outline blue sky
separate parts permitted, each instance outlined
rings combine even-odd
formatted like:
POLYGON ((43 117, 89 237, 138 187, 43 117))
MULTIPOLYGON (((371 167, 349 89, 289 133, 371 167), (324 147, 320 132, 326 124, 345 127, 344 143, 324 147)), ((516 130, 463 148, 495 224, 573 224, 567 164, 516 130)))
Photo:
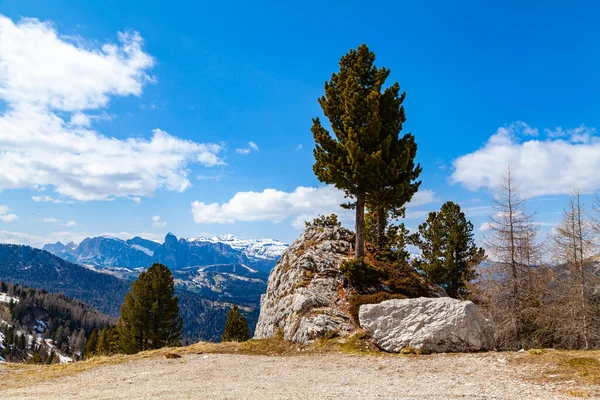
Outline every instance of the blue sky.
MULTIPOLYGON (((560 219, 560 211, 573 187, 589 195, 600 189, 600 146, 595 128, 600 126, 600 70, 598 8, 591 2, 574 6, 561 1, 524 2, 399 2, 379 3, 376 9, 364 9, 364 2, 244 2, 116 1, 0 0, 0 70, 9 72, 0 75, 0 241, 39 244, 48 241, 67 241, 98 234, 137 235, 160 239, 168 230, 182 237, 231 233, 243 237, 271 237, 291 242, 298 236, 303 219, 334 210, 340 196, 313 176, 311 118, 322 115, 317 102, 341 55, 365 42, 377 56, 377 64, 391 68, 390 82, 397 81, 407 93, 405 130, 416 136, 423 190, 408 210, 406 224, 415 227, 447 199, 461 203, 478 231, 489 212, 490 198, 509 162, 545 232, 560 219)), ((351 226, 351 215, 343 218, 351 226)))

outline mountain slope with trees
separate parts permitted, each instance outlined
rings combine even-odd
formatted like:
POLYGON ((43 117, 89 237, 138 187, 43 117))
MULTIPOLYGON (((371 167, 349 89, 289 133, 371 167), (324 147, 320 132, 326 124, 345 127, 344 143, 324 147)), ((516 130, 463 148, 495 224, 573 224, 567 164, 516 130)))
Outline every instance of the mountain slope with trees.
POLYGON ((0 345, 0 356, 7 361, 16 362, 51 363, 82 359, 85 355, 86 344, 93 331, 109 326, 114 320, 92 308, 83 302, 65 296, 61 294, 53 294, 41 289, 35 289, 0 281, 0 345))
POLYGON ((80 300, 108 315, 117 316, 123 299, 129 287, 129 283, 106 274, 97 273, 86 268, 66 261, 46 251, 21 245, 0 244, 0 280, 36 288, 44 289, 50 292, 61 293, 80 300))

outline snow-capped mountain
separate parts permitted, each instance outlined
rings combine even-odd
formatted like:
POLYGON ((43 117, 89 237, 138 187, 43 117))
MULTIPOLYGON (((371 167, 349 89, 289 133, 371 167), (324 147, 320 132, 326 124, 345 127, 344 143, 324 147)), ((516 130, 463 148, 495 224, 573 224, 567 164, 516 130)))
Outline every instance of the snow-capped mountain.
POLYGON ((290 245, 274 239, 240 239, 232 235, 225 235, 223 236, 219 236, 207 237, 203 236, 187 239, 191 242, 199 242, 222 243, 227 244, 236 250, 240 251, 248 257, 253 258, 269 260, 278 259, 289 246, 290 245))
POLYGON ((169 232, 162 244, 139 237, 126 240, 108 236, 102 236, 84 239, 80 244, 69 243, 64 245, 60 242, 45 245, 43 249, 72 262, 96 268, 120 267, 130 269, 149 267, 153 262, 160 262, 174 270, 190 267, 198 267, 219 264, 234 264, 245 265, 263 272, 269 272, 283 252, 287 249, 288 245, 279 241, 271 239, 239 239, 231 235, 219 237, 201 237, 190 239, 178 238, 169 232))

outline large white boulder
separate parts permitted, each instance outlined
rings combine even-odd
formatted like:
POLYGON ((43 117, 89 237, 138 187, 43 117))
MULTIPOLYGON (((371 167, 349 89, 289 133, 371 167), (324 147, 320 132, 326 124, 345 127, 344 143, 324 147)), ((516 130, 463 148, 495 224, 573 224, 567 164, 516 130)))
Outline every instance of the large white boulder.
POLYGON ((490 323, 481 314, 475 304, 469 301, 461 301, 447 297, 435 298, 421 298, 390 300, 377 304, 362 305, 359 310, 359 318, 361 327, 372 334, 375 344, 383 350, 391 352, 399 352, 404 348, 409 347, 436 352, 458 352, 479 351, 493 348, 493 329, 490 323))

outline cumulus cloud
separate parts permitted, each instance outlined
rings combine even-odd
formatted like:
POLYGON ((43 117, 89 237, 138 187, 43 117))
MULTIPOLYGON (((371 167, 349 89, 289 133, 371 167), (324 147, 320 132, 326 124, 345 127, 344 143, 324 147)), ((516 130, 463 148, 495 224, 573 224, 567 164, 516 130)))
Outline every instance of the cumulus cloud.
MULTIPOLYGON (((228 224, 240 221, 269 221, 277 224, 290 219, 293 227, 300 228, 304 226, 304 221, 310 220, 321 214, 336 213, 344 223, 353 224, 354 211, 341 208, 339 204, 348 202, 343 193, 332 186, 323 186, 317 188, 300 186, 290 193, 274 189, 266 189, 261 192, 238 192, 230 200, 223 204, 215 203, 208 204, 198 201, 192 202, 192 213, 195 223, 207 223, 228 224)), ((416 194, 408 207, 415 207, 426 204, 436 200, 435 194, 429 190, 422 190, 416 194)))
POLYGON ((165 221, 161 221, 161 217, 159 216, 153 216, 152 219, 152 226, 155 227, 162 228, 166 226, 167 224, 167 222, 165 221))
POLYGON ((452 183, 459 183, 469 190, 497 189, 501 184, 509 164, 524 194, 530 197, 549 195, 571 194, 575 187, 583 193, 590 193, 600 189, 600 176, 597 172, 600 168, 600 138, 596 135, 596 130, 583 125, 577 128, 563 130, 559 127, 553 130, 545 130, 546 138, 542 140, 530 138, 530 132, 535 129, 522 122, 518 122, 500 128, 488 140, 483 147, 472 153, 457 158, 453 164, 454 170, 450 179, 452 183))
MULTIPOLYGON (((155 129, 149 139, 137 138, 119 139, 105 136, 91 128, 93 120, 103 117, 89 115, 86 111, 106 107, 113 96, 141 95, 144 84, 155 80, 147 72, 154 64, 153 58, 142 50, 143 40, 137 32, 118 33, 119 44, 108 43, 101 46, 83 39, 60 36, 52 25, 35 19, 24 19, 16 23, 0 15, 0 98, 9 104, 5 112, 0 115, 0 189, 39 186, 53 186, 56 193, 65 197, 83 201, 94 200, 109 200, 118 197, 136 198, 151 195, 158 189, 182 191, 189 187, 188 166, 194 163, 208 167, 223 164, 218 155, 222 149, 220 145, 179 139, 160 129, 155 129)), ((64 201, 49 196, 33 196, 33 201, 58 203, 64 201)))
POLYGON ((236 150, 235 151, 240 154, 248 154, 252 152, 253 151, 257 151, 260 149, 259 148, 254 142, 250 141, 247 148, 236 148, 236 150))
POLYGON ((18 220, 18 216, 16 214, 12 213, 10 208, 8 206, 4 205, 0 205, 0 222, 13 222, 18 220))

